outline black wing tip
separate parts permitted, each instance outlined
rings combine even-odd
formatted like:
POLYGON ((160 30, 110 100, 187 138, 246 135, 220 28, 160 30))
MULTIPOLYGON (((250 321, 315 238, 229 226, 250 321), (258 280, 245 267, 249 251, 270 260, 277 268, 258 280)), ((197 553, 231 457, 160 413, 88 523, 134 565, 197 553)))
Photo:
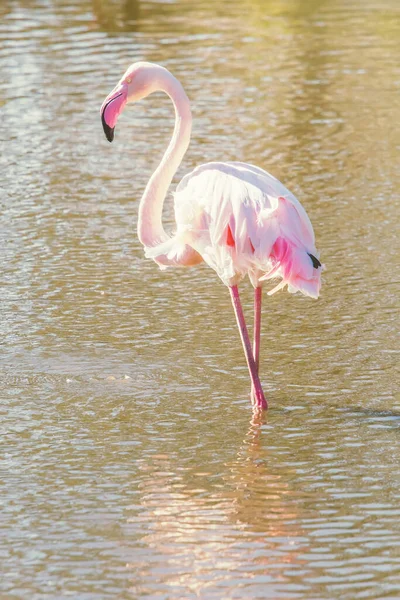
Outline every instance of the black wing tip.
POLYGON ((104 116, 104 111, 103 111, 101 119, 102 119, 102 123, 104 132, 107 139, 110 143, 113 141, 114 137, 114 129, 116 128, 111 128, 106 122, 104 116))
POLYGON ((313 255, 309 253, 307 253, 311 259, 314 268, 317 269, 322 266, 321 262, 313 255))

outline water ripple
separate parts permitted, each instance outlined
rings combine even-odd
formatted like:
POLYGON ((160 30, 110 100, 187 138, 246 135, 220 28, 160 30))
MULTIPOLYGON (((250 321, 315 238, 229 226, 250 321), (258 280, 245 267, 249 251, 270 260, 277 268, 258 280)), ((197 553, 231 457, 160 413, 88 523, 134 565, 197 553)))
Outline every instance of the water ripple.
MULTIPOLYGON (((15 2, 0 5, 0 106, 2 125, 0 238, 3 251, 1 309, 0 416, 2 502, 0 510, 0 595, 36 598, 72 596, 90 600, 110 597, 342 599, 397 597, 400 582, 398 504, 399 491, 398 298, 398 171, 399 69, 398 65, 399 11, 395 1, 352 3, 213 2, 52 1, 15 2), (98 113, 102 100, 131 61, 144 59, 162 62, 180 77, 192 102, 194 121, 192 145, 176 179, 200 162, 223 159, 258 163, 281 178, 302 200, 313 221, 326 269, 322 297, 317 303, 283 294, 267 299, 263 316, 261 375, 271 408, 267 415, 250 417, 248 377, 227 291, 207 267, 162 273, 145 258, 135 233, 138 200, 173 128, 169 99, 156 96, 122 115, 113 146, 104 141, 98 113)), ((252 291, 243 285, 244 309, 251 316, 252 291)), ((165 208, 166 228, 173 229, 173 208, 169 198, 165 208)))

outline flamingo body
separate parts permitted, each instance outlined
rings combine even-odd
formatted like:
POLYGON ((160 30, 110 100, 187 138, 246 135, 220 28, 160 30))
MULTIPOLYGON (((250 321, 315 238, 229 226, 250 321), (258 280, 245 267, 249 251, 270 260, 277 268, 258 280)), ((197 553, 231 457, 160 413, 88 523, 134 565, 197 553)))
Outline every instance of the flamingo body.
POLYGON ((108 141, 113 141, 116 122, 126 103, 139 100, 160 89, 170 96, 175 110, 175 124, 173 136, 159 165, 150 178, 139 205, 138 236, 144 247, 146 256, 153 259, 162 269, 172 266, 192 266, 204 261, 217 272, 223 283, 229 288, 252 382, 252 400, 258 408, 266 408, 267 404, 258 375, 260 336, 262 286, 266 280, 278 279, 278 284, 268 292, 269 296, 287 285, 290 293, 300 292, 316 299, 320 292, 322 266, 316 249, 313 228, 305 210, 295 196, 277 179, 258 167, 240 162, 213 162, 199 166, 181 180, 174 194, 176 232, 172 237, 166 233, 162 225, 162 207, 173 177, 189 145, 192 121, 189 101, 179 81, 166 69, 156 64, 140 62, 131 65, 101 107, 102 124, 108 141), (254 345, 252 350, 239 297, 238 284, 247 273, 255 289, 254 345))
POLYGON ((203 164, 184 177, 178 186, 174 195, 175 216, 177 228, 175 236, 162 244, 146 249, 146 256, 157 260, 158 255, 166 255, 171 262, 178 264, 186 246, 194 249, 209 266, 213 268, 227 286, 236 285, 247 273, 255 287, 267 279, 278 278, 282 281, 269 294, 274 293, 286 285, 291 293, 299 291, 314 298, 318 297, 320 286, 320 270, 312 265, 319 263, 315 245, 313 228, 305 210, 295 196, 277 179, 262 169, 249 164, 237 162, 219 163, 203 164))

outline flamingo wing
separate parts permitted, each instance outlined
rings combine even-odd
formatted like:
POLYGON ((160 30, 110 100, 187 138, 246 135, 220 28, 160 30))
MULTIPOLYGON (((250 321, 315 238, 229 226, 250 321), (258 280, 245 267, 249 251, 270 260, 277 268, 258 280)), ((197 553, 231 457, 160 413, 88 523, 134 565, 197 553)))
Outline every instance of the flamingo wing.
POLYGON ((275 177, 255 166, 237 162, 225 163, 210 163, 202 165, 184 177, 177 188, 174 197, 177 230, 175 236, 160 246, 146 250, 146 255, 157 260, 159 253, 168 253, 169 260, 176 258, 176 265, 189 247, 217 272, 222 281, 229 286, 236 285, 247 273, 254 286, 267 279, 278 278, 282 281, 270 293, 277 291, 287 285, 290 292, 300 291, 306 295, 318 297, 320 285, 320 269, 315 267, 319 262, 314 240, 313 228, 305 210, 295 196, 275 177))

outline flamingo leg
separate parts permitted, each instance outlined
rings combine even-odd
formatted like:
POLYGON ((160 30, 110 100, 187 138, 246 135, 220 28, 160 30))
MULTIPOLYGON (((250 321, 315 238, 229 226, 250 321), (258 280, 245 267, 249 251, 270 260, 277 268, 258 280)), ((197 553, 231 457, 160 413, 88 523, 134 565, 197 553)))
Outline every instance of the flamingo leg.
MULTIPOLYGON (((254 331, 253 354, 256 367, 257 373, 259 372, 259 360, 260 350, 261 328, 261 316, 262 294, 262 287, 261 286, 254 288, 254 331)), ((251 395, 253 403, 255 400, 255 393, 253 385, 252 387, 251 395)))
POLYGON ((252 384, 252 389, 254 389, 254 397, 257 407, 263 409, 267 409, 267 402, 264 395, 259 378, 255 361, 245 321, 242 307, 239 295, 238 287, 236 285, 229 288, 237 322, 244 350, 252 384))

